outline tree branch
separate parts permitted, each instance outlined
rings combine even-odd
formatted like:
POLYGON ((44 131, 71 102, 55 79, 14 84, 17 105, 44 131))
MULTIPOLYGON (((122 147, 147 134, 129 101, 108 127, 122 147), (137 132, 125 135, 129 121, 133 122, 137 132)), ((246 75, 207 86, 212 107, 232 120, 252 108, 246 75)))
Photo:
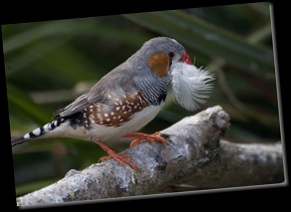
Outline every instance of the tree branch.
POLYGON ((134 170, 127 166, 122 166, 114 160, 108 160, 101 163, 94 164, 82 171, 70 170, 64 178, 53 184, 41 189, 17 198, 17 206, 70 202, 75 201, 99 199, 149 194, 159 190, 170 184, 181 183, 191 184, 196 189, 215 188, 272 183, 279 183, 284 181, 282 150, 281 144, 270 145, 260 144, 242 144, 232 143, 225 141, 220 141, 220 137, 222 136, 229 126, 229 115, 218 106, 207 109, 193 116, 187 117, 168 128, 161 131, 170 144, 154 143, 156 144, 145 142, 121 152, 132 155, 132 160, 140 169, 134 170))

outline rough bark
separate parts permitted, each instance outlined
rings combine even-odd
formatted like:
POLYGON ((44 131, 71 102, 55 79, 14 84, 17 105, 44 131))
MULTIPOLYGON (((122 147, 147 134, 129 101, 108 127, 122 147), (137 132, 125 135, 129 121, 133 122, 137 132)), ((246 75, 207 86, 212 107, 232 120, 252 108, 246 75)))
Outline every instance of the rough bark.
POLYGON ((220 139, 223 135, 229 126, 230 116, 219 106, 215 106, 207 109, 193 116, 187 117, 168 128, 162 131, 163 135, 169 142, 169 144, 144 142, 122 152, 132 156, 132 162, 136 164, 139 168, 135 170, 126 165, 122 166, 114 160, 108 160, 101 163, 94 164, 82 171, 70 170, 64 178, 53 184, 41 189, 17 198, 17 204, 18 206, 60 203, 87 200, 93 200, 109 198, 141 195, 153 193, 171 184, 176 184, 181 183, 193 186, 196 189, 219 188, 235 186, 255 185, 273 183, 280 183, 284 182, 284 175, 282 151, 282 145, 279 143, 273 145, 257 144, 240 144, 228 142, 220 139))

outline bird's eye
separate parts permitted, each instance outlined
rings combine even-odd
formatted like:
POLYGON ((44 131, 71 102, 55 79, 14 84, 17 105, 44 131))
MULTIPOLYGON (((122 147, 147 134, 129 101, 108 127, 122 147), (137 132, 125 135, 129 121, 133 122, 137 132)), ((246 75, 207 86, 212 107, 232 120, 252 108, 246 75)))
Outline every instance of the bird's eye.
POLYGON ((174 53, 173 52, 169 52, 168 54, 170 58, 173 58, 174 57, 174 53))

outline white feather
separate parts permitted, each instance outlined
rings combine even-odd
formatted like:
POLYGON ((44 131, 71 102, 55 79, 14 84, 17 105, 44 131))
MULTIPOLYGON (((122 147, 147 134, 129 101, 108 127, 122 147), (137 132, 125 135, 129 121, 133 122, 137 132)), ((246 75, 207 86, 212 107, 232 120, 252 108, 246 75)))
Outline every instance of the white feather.
POLYGON ((171 81, 174 94, 178 104, 188 110, 195 110, 199 108, 199 104, 203 104, 208 96, 210 92, 213 87, 212 81, 214 80, 214 76, 206 71, 200 68, 199 69, 193 65, 191 65, 182 62, 178 62, 173 65, 171 72, 172 77, 172 81, 171 81))

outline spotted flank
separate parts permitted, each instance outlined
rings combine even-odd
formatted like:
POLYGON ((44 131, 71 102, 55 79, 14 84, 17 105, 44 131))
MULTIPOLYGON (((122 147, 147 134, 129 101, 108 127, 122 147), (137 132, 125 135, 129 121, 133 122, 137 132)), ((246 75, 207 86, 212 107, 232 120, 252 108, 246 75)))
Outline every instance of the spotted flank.
POLYGON ((119 97, 112 95, 108 95, 107 98, 113 104, 110 106, 98 103, 94 104, 90 104, 88 107, 84 108, 83 117, 85 121, 84 125, 86 129, 90 129, 91 125, 98 124, 96 125, 101 125, 118 127, 130 120, 134 114, 140 111, 149 106, 148 102, 140 92, 135 93, 125 93, 123 96, 119 97))
POLYGON ((45 134, 50 131, 54 130, 55 128, 59 126, 66 121, 66 119, 61 117, 55 120, 50 123, 48 123, 41 127, 35 129, 28 133, 27 133, 23 136, 13 141, 12 142, 12 146, 22 143, 27 140, 34 138, 39 137, 45 134))

